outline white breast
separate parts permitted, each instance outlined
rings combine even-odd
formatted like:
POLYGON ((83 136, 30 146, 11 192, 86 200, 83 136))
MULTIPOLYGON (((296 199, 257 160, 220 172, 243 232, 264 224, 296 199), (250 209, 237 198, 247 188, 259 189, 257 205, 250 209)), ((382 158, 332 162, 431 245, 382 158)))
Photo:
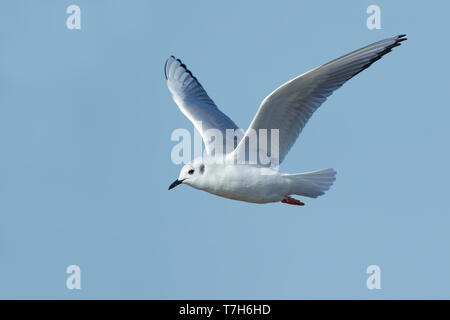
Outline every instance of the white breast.
POLYGON ((209 165, 205 177, 204 184, 200 186, 193 186, 216 195, 236 200, 258 203, 276 202, 281 201, 288 192, 289 186, 281 175, 276 170, 249 165, 209 165))

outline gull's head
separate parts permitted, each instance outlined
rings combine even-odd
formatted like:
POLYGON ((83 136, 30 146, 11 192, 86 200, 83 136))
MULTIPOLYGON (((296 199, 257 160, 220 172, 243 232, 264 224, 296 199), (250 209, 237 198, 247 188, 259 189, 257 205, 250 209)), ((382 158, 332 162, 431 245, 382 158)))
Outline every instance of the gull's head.
POLYGON ((204 178, 206 170, 206 166, 201 159, 197 159, 192 162, 184 165, 180 172, 178 179, 171 184, 168 189, 172 189, 178 185, 183 183, 189 185, 193 187, 200 187, 204 178))

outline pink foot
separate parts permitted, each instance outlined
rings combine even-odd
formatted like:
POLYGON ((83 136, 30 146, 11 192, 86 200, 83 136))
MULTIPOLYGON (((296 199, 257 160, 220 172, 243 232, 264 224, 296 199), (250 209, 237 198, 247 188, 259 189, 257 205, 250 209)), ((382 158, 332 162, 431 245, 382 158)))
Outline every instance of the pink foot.
POLYGON ((296 199, 292 198, 288 196, 289 197, 287 197, 280 202, 292 205, 296 205, 303 206, 304 204, 304 203, 296 199))

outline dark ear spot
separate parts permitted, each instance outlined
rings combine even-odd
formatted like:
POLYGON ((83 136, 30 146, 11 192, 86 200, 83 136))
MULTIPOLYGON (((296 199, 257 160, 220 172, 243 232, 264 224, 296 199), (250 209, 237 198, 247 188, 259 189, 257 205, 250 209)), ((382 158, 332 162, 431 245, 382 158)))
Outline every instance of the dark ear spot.
POLYGON ((199 170, 200 168, 200 173, 203 174, 205 169, 205 165, 203 164, 201 164, 199 170))

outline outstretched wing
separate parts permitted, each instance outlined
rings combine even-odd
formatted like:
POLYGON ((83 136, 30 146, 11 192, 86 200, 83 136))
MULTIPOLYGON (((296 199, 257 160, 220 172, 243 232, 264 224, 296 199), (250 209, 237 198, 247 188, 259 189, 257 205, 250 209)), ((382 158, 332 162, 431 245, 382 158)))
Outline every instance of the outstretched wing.
POLYGON ((172 94, 174 100, 182 112, 194 125, 201 135, 204 142, 207 153, 210 154, 214 150, 215 153, 222 153, 231 152, 238 143, 242 137, 243 133, 230 118, 221 112, 198 81, 180 60, 172 56, 166 61, 165 68, 165 74, 167 81, 168 88, 172 94), (235 130, 237 135, 230 135, 231 130, 227 136, 227 129, 235 130), (218 150, 217 139, 221 139, 220 144, 222 150, 218 150), (226 145, 229 146, 227 151, 226 145))
MULTIPOLYGON (((244 137, 234 151, 227 157, 238 157, 249 153, 248 141, 252 132, 257 132, 261 129, 279 129, 278 155, 271 154, 272 165, 281 163, 314 111, 337 89, 350 79, 368 67, 384 55, 390 52, 392 48, 399 46, 402 41, 406 40, 405 35, 399 35, 372 44, 352 52, 297 77, 282 85, 265 98, 261 105, 244 137)), ((265 151, 269 149, 277 150, 271 146, 275 142, 269 141, 265 151)), ((258 140, 257 152, 261 152, 261 144, 258 140)))

